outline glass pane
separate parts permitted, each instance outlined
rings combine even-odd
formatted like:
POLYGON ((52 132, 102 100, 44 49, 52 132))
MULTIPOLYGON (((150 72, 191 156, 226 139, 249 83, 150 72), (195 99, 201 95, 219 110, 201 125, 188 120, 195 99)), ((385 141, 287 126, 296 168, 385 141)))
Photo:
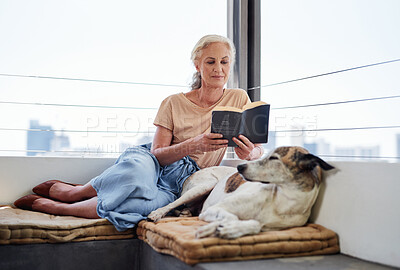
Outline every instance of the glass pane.
POLYGON ((151 141, 154 132, 153 119, 162 100, 169 95, 187 91, 194 69, 190 61, 191 50, 200 37, 207 34, 217 34, 226 35, 227 23, 226 1, 201 0, 93 1, 28 1, 0 1, 0 75, 0 155, 26 155, 25 149, 48 150, 52 153, 31 153, 31 155, 82 155, 81 151, 107 152, 116 155, 128 146, 151 141), (36 130, 56 130, 42 132, 36 130), (23 75, 29 77, 10 76, 23 75), (32 105, 38 103, 47 105, 32 105))
MULTIPOLYGON (((336 157, 343 160, 347 156, 361 156, 371 160, 373 156, 386 157, 399 157, 400 153, 395 149, 399 146, 400 122, 400 97, 395 98, 299 108, 279 109, 283 107, 327 103, 394 96, 400 95, 400 61, 356 69, 349 71, 270 86, 272 84, 310 77, 386 61, 400 59, 400 39, 398 33, 400 22, 400 2, 395 0, 349 1, 345 0, 329 1, 312 0, 304 1, 291 0, 279 1, 262 1, 262 77, 261 99, 271 103, 271 130, 276 130, 276 145, 304 145, 316 154, 336 157), (353 129, 353 128, 375 127, 372 129, 353 129), (310 130, 294 132, 295 129, 310 130)), ((271 142, 270 149, 274 146, 271 142)))

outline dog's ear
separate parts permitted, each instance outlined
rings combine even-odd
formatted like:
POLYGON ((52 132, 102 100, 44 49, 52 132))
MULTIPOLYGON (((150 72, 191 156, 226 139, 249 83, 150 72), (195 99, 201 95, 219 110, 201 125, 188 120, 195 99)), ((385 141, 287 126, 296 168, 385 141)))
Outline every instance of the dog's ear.
POLYGON ((318 165, 324 170, 329 170, 334 169, 334 167, 327 163, 325 161, 318 157, 314 155, 310 154, 306 154, 301 157, 299 164, 299 166, 303 169, 307 170, 311 170, 313 169, 318 165))

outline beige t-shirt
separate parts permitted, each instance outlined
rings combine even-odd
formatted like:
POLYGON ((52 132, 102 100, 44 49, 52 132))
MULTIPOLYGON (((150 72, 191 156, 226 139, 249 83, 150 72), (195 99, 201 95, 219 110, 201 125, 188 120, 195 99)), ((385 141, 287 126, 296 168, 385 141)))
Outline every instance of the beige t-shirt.
MULTIPOLYGON (((250 102, 248 95, 243 89, 225 89, 223 95, 218 102, 208 108, 203 108, 198 106, 192 102, 182 93, 172 95, 163 100, 156 117, 154 121, 154 125, 164 127, 172 131, 173 135, 172 141, 172 145, 177 144, 201 134, 208 133, 211 131, 211 121, 212 109, 216 106, 230 106, 242 109, 242 107, 250 102)), ((201 168, 219 165, 222 160, 227 148, 223 148, 216 151, 197 154, 191 154, 190 156, 198 165, 201 168)))

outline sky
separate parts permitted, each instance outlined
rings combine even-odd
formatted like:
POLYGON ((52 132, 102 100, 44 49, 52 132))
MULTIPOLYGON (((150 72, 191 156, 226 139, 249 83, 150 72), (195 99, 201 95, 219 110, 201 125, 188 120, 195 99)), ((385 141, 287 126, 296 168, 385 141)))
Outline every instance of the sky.
MULTIPOLYGON (((191 49, 200 37, 210 33, 226 35, 226 0, 208 0, 88 1, 0 0, 0 74, 12 74, 175 85, 171 86, 91 82, 11 77, 0 76, 0 101, 95 105, 142 108, 138 109, 117 109, 0 104, 0 129, 28 129, 30 119, 38 119, 42 125, 50 125, 55 129, 89 131, 109 131, 109 134, 99 133, 69 132, 72 148, 98 148, 104 151, 119 151, 120 143, 135 144, 142 133, 116 134, 112 130, 154 132, 152 121, 161 101, 168 95, 186 91, 194 70, 190 60, 191 49)), ((400 58, 400 1, 394 0, 273 0, 261 0, 261 85, 295 79, 400 58)), ((400 94, 400 62, 389 64, 276 86, 261 88, 261 99, 271 104, 271 129, 289 130, 298 125, 307 128, 332 128, 399 125, 400 101, 395 99, 285 110, 274 109, 280 107, 396 95, 400 94)), ((363 131, 307 132, 305 142, 326 141, 333 147, 379 146, 381 156, 397 156, 395 138, 400 129, 379 129, 363 131)), ((26 149, 26 132, 0 130, 0 154, 25 154, 5 151, 26 149)), ((292 144, 299 134, 291 133, 278 133, 278 144, 292 144)))
MULTIPOLYGON (((184 87, 170 87, 124 84, 4 77, 0 77, 0 92, 1 100, 8 101, 136 107, 157 108, 163 99, 171 94, 188 90, 187 86, 194 71, 190 61, 190 53, 197 40, 209 33, 226 35, 226 1, 47 1, 0 1, 0 37, 4 42, 0 42, 0 73, 50 76, 68 78, 78 78, 180 85, 184 87)), ((48 106, 0 105, 2 118, 0 126, 11 128, 29 128, 29 119, 39 119, 41 124, 50 125, 55 129, 108 131, 119 130, 128 130, 155 131, 152 122, 157 109, 134 110, 118 109, 68 108, 48 106)), ((69 134, 73 146, 102 148, 106 151, 117 148, 121 140, 134 145, 137 135, 96 134, 78 134, 69 134)), ((0 149, 26 149, 26 133, 18 131, 5 131, 0 133, 0 149)))
MULTIPOLYGON (((261 85, 301 78, 400 58, 400 1, 351 0, 319 1, 262 1, 262 80, 261 85)), ((276 108, 280 107, 360 99, 396 95, 400 95, 400 62, 387 64, 272 87, 262 88, 262 99, 269 102, 276 108)), ((396 99, 364 102, 273 111, 272 120, 284 130, 299 123, 306 128, 339 128, 399 125, 400 99, 396 99)), ((318 132, 318 134, 307 134, 306 141, 326 140, 333 147, 370 147, 379 145, 381 156, 396 156, 396 134, 400 133, 400 129, 378 129, 372 130, 318 132)), ((286 143, 290 143, 290 134, 286 134, 286 138, 281 139, 286 143)))

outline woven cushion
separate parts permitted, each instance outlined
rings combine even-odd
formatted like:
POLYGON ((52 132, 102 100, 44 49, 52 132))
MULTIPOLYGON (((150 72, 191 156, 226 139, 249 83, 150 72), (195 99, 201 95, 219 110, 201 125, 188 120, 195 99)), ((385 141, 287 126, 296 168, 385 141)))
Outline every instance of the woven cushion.
POLYGON ((124 239, 133 238, 135 235, 133 229, 122 232, 118 232, 112 224, 105 219, 88 219, 69 216, 57 216, 36 212, 18 209, 7 206, 0 206, 0 244, 18 244, 41 243, 70 242, 75 242, 97 240, 124 239))
POLYGON ((337 235, 332 231, 320 225, 314 224, 279 231, 263 232, 256 235, 248 236, 244 236, 234 240, 229 240, 212 237, 200 239, 195 239, 195 232, 198 227, 207 223, 198 220, 198 217, 182 218, 177 218, 167 217, 156 223, 145 221, 139 223, 137 231, 138 237, 146 242, 154 249, 159 252, 172 255, 189 264, 194 264, 202 262, 256 259, 267 258, 288 257, 330 254, 339 253, 339 247, 337 235))

